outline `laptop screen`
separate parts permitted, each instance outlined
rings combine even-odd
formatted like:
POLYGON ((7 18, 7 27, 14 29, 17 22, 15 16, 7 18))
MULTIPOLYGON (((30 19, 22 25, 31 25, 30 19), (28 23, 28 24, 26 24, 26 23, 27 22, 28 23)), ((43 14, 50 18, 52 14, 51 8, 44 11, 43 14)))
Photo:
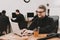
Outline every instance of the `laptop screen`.
POLYGON ((34 13, 33 12, 29 12, 28 14, 27 12, 27 17, 34 17, 34 13))
POLYGON ((16 17, 16 13, 14 11, 12 14, 13 19, 14 18, 16 17))

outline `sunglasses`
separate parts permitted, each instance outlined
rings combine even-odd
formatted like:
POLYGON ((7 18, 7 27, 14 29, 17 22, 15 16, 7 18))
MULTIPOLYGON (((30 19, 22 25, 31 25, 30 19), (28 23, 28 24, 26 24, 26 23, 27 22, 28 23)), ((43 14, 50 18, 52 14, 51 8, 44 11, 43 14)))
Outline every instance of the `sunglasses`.
POLYGON ((44 11, 35 11, 38 13, 42 13, 46 11, 44 11))

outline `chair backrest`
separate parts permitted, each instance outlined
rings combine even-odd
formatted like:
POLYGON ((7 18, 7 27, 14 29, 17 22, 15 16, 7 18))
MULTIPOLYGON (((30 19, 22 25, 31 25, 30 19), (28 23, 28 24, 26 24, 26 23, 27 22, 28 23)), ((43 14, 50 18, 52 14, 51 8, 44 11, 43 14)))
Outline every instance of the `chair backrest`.
POLYGON ((53 18, 54 22, 55 29, 53 30, 56 34, 58 32, 59 22, 59 16, 50 16, 48 17, 53 18))

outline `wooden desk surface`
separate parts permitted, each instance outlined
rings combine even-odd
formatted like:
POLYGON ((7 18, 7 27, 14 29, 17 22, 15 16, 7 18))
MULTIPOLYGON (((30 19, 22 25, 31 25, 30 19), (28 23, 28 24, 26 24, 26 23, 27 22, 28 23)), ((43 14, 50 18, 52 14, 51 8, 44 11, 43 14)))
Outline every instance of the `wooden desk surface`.
MULTIPOLYGON (((46 37, 47 34, 40 34, 39 37, 37 37, 37 38, 33 36, 34 35, 27 37, 29 36, 20 37, 12 33, 5 35, 0 37, 0 39, 11 40, 24 40, 24 39, 28 40, 26 39, 31 40, 37 40, 39 38, 43 38, 46 37)), ((60 40, 59 38, 53 38, 51 39, 47 39, 50 40, 60 40)))

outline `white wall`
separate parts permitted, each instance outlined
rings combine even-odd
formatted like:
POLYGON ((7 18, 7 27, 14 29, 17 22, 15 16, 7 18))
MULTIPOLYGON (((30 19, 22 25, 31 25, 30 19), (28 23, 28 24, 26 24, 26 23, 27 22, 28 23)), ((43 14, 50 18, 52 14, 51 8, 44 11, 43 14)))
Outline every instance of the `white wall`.
POLYGON ((50 15, 58 15, 59 17, 59 29, 60 27, 60 0, 48 0, 49 5, 50 3, 49 9, 50 7, 50 15))
POLYGON ((50 15, 60 15, 59 13, 60 13, 59 9, 60 11, 60 0, 49 0, 48 2, 50 6, 49 5, 50 11, 50 15))
POLYGON ((46 4, 46 1, 44 0, 32 0, 28 3, 26 3, 22 0, 0 0, 0 11, 4 9, 5 10, 7 11, 7 15, 10 16, 11 16, 11 13, 15 11, 17 9, 19 9, 23 15, 26 15, 27 12, 34 12, 40 4, 46 4))

